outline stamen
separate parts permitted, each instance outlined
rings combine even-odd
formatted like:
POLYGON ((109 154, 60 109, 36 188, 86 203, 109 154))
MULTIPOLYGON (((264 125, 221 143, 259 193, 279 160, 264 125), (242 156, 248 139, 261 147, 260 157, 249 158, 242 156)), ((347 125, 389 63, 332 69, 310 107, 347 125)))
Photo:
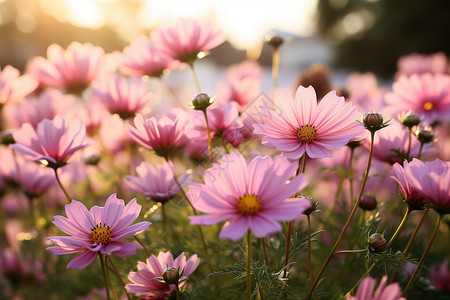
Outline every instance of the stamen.
POLYGON ((111 238, 111 231, 110 227, 104 224, 100 223, 91 229, 91 233, 90 236, 92 243, 96 244, 100 244, 106 245, 110 242, 111 238))
POLYGON ((243 214, 248 215, 253 215, 260 211, 261 206, 261 202, 257 196, 251 194, 248 194, 241 196, 237 205, 238 210, 243 214))
POLYGON ((311 142, 317 137, 317 130, 314 125, 308 124, 306 125, 304 125, 297 129, 297 139, 301 142, 306 142, 304 143, 311 142))

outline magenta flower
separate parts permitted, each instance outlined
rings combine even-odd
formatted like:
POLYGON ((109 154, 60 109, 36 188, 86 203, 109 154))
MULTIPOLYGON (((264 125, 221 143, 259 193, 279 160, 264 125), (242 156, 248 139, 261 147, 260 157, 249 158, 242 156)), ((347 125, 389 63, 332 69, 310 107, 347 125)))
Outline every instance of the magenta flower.
POLYGON ((448 264, 448 260, 444 260, 441 265, 437 268, 431 268, 430 271, 430 280, 433 285, 440 291, 445 292, 450 292, 450 269, 448 264))
POLYGON ((425 197, 439 213, 444 214, 450 213, 450 162, 437 159, 431 162, 423 162, 417 159, 413 159, 409 164, 410 169, 408 173, 405 172, 406 178, 409 181, 410 185, 425 197))
POLYGON ((109 111, 113 114, 118 114, 123 119, 134 117, 136 113, 141 112, 151 99, 152 95, 148 88, 148 83, 140 77, 132 77, 127 79, 117 75, 112 75, 105 77, 103 77, 93 83, 92 96, 93 100, 102 103, 106 108, 109 111))
MULTIPOLYGON (((195 270, 199 264, 200 260, 195 253, 187 261, 184 252, 183 252, 174 260, 171 252, 159 252, 158 256, 151 255, 145 262, 138 262, 138 272, 129 272, 128 279, 133 283, 126 284, 125 287, 128 293, 146 296, 139 299, 164 299, 175 290, 174 284, 170 284, 158 281, 157 277, 163 277, 164 272, 167 267, 172 267, 179 268, 180 272, 184 269, 183 276, 189 277, 195 270)), ((180 288, 187 282, 184 280, 178 283, 180 288)))
POLYGON ((129 132, 135 141, 146 148, 154 150, 156 154, 163 157, 167 157, 174 154, 178 150, 185 146, 187 140, 184 131, 184 121, 182 116, 172 118, 168 116, 165 116, 159 119, 153 117, 146 119, 140 114, 138 114, 134 119, 134 126, 127 124, 129 132))
POLYGON ((410 77, 402 76, 393 84, 393 92, 386 94, 386 112, 390 113, 394 118, 403 113, 411 110, 417 115, 423 117, 424 122, 431 124, 436 121, 444 122, 450 120, 450 75, 438 74, 433 75, 428 73, 420 75, 413 74, 410 77))
POLYGON ((0 73, 0 107, 4 104, 12 101, 23 100, 23 98, 35 90, 39 83, 29 75, 20 76, 20 72, 12 66, 6 65, 0 73))
POLYGON ((204 215, 189 216, 192 225, 209 225, 227 221, 218 237, 230 239, 235 241, 239 239, 249 230, 257 237, 264 237, 270 234, 281 230, 281 226, 278 221, 293 221, 311 205, 310 199, 302 198, 288 199, 304 188, 307 185, 303 175, 292 178, 298 165, 283 157, 278 157, 273 160, 269 157, 256 157, 248 166, 245 158, 236 150, 231 154, 227 154, 223 156, 220 164, 214 164, 212 168, 205 171, 204 176, 205 184, 191 184, 188 195, 190 202, 194 208, 201 212, 208 213, 204 215))
POLYGON ((30 73, 42 84, 48 86, 63 87, 70 92, 79 93, 83 91, 95 78, 109 70, 109 66, 104 61, 105 54, 103 49, 88 43, 82 44, 78 42, 72 42, 65 51, 61 46, 54 44, 50 45, 47 50, 47 59, 40 57, 35 57, 31 64, 30 73))
POLYGON ((176 67, 177 63, 167 54, 156 47, 147 36, 141 36, 132 41, 130 45, 124 48, 123 52, 122 63, 119 70, 124 74, 130 76, 142 76, 146 75, 152 77, 158 77, 162 75, 164 70, 176 67))
POLYGON ((264 109, 262 117, 264 124, 254 124, 254 133, 263 136, 263 144, 272 146, 283 152, 284 156, 291 159, 298 159, 305 153, 312 158, 333 157, 329 149, 338 149, 344 146, 350 141, 363 139, 367 134, 362 125, 356 121, 361 117, 357 110, 356 106, 346 103, 344 98, 336 96, 335 91, 329 92, 317 105, 317 99, 313 86, 305 88, 301 85, 297 90, 294 98, 281 99, 277 97, 276 102, 277 111, 264 109))
POLYGON ((411 166, 406 159, 403 163, 403 167, 398 163, 393 164, 393 171, 395 176, 391 177, 398 183, 406 202, 415 206, 423 207, 426 202, 426 200, 421 193, 416 190, 410 183, 407 178, 411 176, 411 166))
POLYGON ((407 299, 401 296, 402 291, 398 283, 388 284, 387 286, 388 280, 387 276, 383 276, 376 290, 374 291, 376 280, 369 276, 364 279, 359 286, 355 296, 347 296, 346 300, 405 300, 407 299))
POLYGON ((443 74, 448 73, 448 63, 447 56, 442 52, 433 54, 427 55, 418 54, 416 53, 400 57, 400 58, 397 62, 397 67, 398 69, 397 76, 404 75, 409 76, 413 74, 422 74, 429 73, 436 74, 441 73, 443 74))
POLYGON ((150 37, 151 41, 164 52, 171 57, 181 62, 192 63, 200 52, 209 50, 216 47, 225 41, 225 37, 220 30, 214 30, 211 23, 200 23, 199 21, 192 19, 178 19, 174 26, 166 26, 158 28, 150 37))
POLYGON ((23 124, 21 128, 13 133, 14 139, 16 143, 10 146, 15 150, 23 153, 32 159, 41 163, 44 165, 55 169, 65 165, 70 157, 77 151, 82 149, 88 145, 85 141, 86 132, 85 127, 80 119, 76 119, 68 125, 62 117, 58 116, 51 120, 45 119, 38 124, 36 130, 28 123, 23 124))
POLYGON ((151 223, 146 221, 141 222, 131 225, 139 215, 142 206, 137 203, 136 199, 132 199, 125 207, 123 200, 117 198, 115 193, 108 197, 104 207, 95 206, 88 210, 82 203, 75 200, 65 206, 67 218, 62 216, 55 216, 53 223, 56 226, 62 231, 71 236, 54 236, 47 238, 51 241, 59 245, 47 248, 55 255, 71 254, 81 252, 71 260, 66 268, 76 268, 81 269, 87 266, 100 254, 107 255, 114 254, 120 257, 124 257, 136 254, 136 249, 141 247, 140 245, 122 240, 126 238, 131 237, 149 229, 151 223))
MULTIPOLYGON (((156 167, 146 162, 142 162, 136 169, 137 176, 128 175, 126 181, 125 181, 130 188, 135 191, 150 198, 155 201, 164 203, 173 197, 179 192, 179 188, 174 178, 175 175, 172 162, 168 161, 161 164, 156 167)), ((181 186, 184 187, 189 179, 189 176, 186 172, 179 180, 181 186)))

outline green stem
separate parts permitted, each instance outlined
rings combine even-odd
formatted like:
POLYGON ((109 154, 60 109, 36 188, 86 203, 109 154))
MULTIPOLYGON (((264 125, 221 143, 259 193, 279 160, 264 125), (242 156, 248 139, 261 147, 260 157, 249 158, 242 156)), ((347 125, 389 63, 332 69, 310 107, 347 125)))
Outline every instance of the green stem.
POLYGON ((110 288, 113 295, 116 300, 119 300, 116 293, 115 292, 112 286, 108 270, 108 260, 107 256, 104 257, 105 261, 105 269, 106 275, 108 282, 110 288))
POLYGON ((372 158, 373 153, 374 139, 375 131, 371 131, 371 135, 369 156, 367 165, 364 176, 358 196, 358 197, 354 205, 349 217, 342 230, 330 253, 325 261, 322 266, 308 294, 306 299, 311 299, 313 292, 324 272, 334 254, 342 239, 354 216, 358 208, 367 180, 370 169, 372 158))
POLYGON ((111 256, 106 256, 106 260, 109 260, 111 267, 111 268, 121 283, 123 289, 125 293, 125 294, 129 300, 131 300, 131 298, 127 291, 125 287, 125 283, 124 282, 120 276, 120 275, 113 261, 110 257, 111 256))
POLYGON ((52 169, 54 170, 55 176, 58 184, 64 193, 66 197, 66 198, 70 203, 72 200, 68 193, 62 184, 59 177, 57 170, 57 168, 52 169))
POLYGON ((262 247, 263 249, 263 253, 266 265, 268 265, 268 259, 266 247, 265 240, 264 238, 261 238, 262 247))
POLYGON ((349 177, 350 195, 349 193, 351 202, 353 202, 353 164, 354 148, 350 148, 349 168, 349 177))
POLYGON ((402 294, 403 298, 405 296, 407 292, 414 280, 418 274, 430 249, 433 242, 438 231, 442 215, 438 213, 438 217, 436 223, 435 228, 431 237, 425 249, 417 267, 404 290, 402 294))
POLYGON ((112 299, 110 297, 108 281, 106 271, 104 259, 103 255, 99 253, 98 255, 100 260, 102 271, 104 279, 106 293, 107 299, 108 300, 112 299))
POLYGON ((307 226, 308 244, 308 290, 310 289, 309 286, 311 285, 312 281, 312 274, 311 255, 311 229, 310 218, 310 214, 307 214, 307 226))
POLYGON ((193 78, 197 93, 200 93, 201 91, 201 90, 198 78, 195 71, 194 66, 194 61, 188 63, 188 64, 190 67, 191 73, 193 78))
POLYGON ((248 231, 247 236, 247 249, 246 266, 246 270, 247 290, 247 299, 250 300, 251 298, 251 239, 251 233, 252 232, 248 231))
POLYGON ((351 250, 343 250, 335 252, 334 256, 335 255, 342 254, 360 253, 368 251, 365 249, 353 249, 351 250))
POLYGON ((176 300, 179 300, 180 298, 180 292, 178 284, 175 284, 176 298, 176 300))
POLYGON ((419 151, 417 157, 417 159, 420 159, 423 148, 424 143, 421 143, 420 146, 419 151))
POLYGON ((148 257, 150 257, 150 255, 151 255, 149 251, 143 242, 136 236, 134 236, 134 239, 142 246, 148 257))
POLYGON ((410 161, 410 153, 411 149, 412 135, 412 131, 410 127, 408 127, 409 134, 408 141, 407 156, 407 160, 410 161))
POLYGON ((208 148, 210 159, 211 165, 212 165, 214 161, 213 156, 213 147, 211 133, 208 119, 206 109, 202 111, 204 112, 203 113, 205 118, 207 135, 208 143, 208 148))

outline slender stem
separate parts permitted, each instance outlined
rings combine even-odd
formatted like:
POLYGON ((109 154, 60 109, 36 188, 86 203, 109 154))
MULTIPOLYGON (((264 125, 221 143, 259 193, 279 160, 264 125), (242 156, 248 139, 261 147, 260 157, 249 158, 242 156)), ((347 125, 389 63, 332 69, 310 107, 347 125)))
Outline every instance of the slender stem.
POLYGON ((193 78, 197 93, 200 93, 201 91, 201 90, 198 78, 195 71, 194 67, 194 63, 193 61, 188 63, 190 67, 191 73, 193 78))
POLYGON ((387 245, 387 248, 389 248, 392 244, 398 235, 400 231, 404 225, 408 216, 409 216, 410 210, 409 205, 408 205, 403 218, 401 222, 397 228, 396 232, 394 234, 391 238, 387 245))
POLYGON ((265 240, 264 238, 261 238, 262 247, 263 249, 263 253, 266 265, 268 265, 268 259, 266 247, 265 240))
POLYGON ((373 153, 374 139, 375 131, 371 131, 371 136, 369 156, 367 165, 364 176, 358 196, 357 200, 355 202, 352 210, 348 219, 343 228, 330 253, 325 261, 322 266, 308 294, 306 299, 311 299, 315 288, 334 254, 342 239, 354 216, 356 212, 360 202, 367 180, 370 169, 372 158, 373 153))
MULTIPOLYGON (((287 266, 289 262, 290 243, 291 237, 292 225, 292 221, 290 221, 288 225, 288 231, 286 237, 286 248, 285 257, 285 261, 284 265, 287 266)), ((288 268, 285 268, 283 274, 283 278, 286 278, 287 276, 288 268)))
POLYGON ((417 159, 420 159, 423 148, 424 143, 421 143, 420 146, 419 151, 417 157, 417 159))
POLYGON ((106 275, 108 282, 110 288, 113 295, 116 300, 119 300, 116 293, 115 292, 112 286, 108 270, 108 261, 107 256, 104 257, 105 261, 105 267, 106 275))
MULTIPOLYGON (((394 241, 397 237, 402 228, 406 222, 406 220, 410 213, 410 209, 408 205, 404 215, 404 216, 398 227, 396 231, 389 241, 386 248, 389 248, 394 241)), ((358 281, 352 288, 348 293, 349 294, 353 293, 356 288, 365 277, 370 274, 370 273, 374 268, 376 265, 376 263, 372 263, 372 264, 368 270, 358 281)))
POLYGON ((411 146, 412 138, 412 131, 410 127, 408 127, 409 134, 408 141, 407 156, 408 162, 410 159, 411 146))
POLYGON ((437 217, 435 228, 431 237, 425 249, 417 267, 404 290, 401 296, 405 296, 407 292, 414 280, 418 274, 430 249, 433 242, 438 231, 441 219, 441 214, 438 214, 438 219, 437 217))
POLYGON ((354 148, 350 148, 349 168, 349 177, 350 199, 352 203, 353 201, 353 168, 353 164, 354 148))
POLYGON ((150 257, 150 255, 151 255, 149 251, 143 242, 136 236, 134 236, 134 239, 142 246, 148 257, 150 257))
POLYGON ((203 113, 205 118, 207 135, 208 141, 208 149, 210 158, 211 166, 214 161, 213 156, 213 147, 211 133, 208 119, 206 109, 202 111, 204 112, 203 113))
POLYGON ((176 300, 179 300, 180 298, 180 294, 179 285, 177 284, 175 284, 176 298, 176 300))
POLYGON ((52 169, 54 170, 55 176, 58 184, 64 193, 66 197, 66 198, 70 203, 72 200, 68 193, 62 184, 59 177, 57 170, 57 168, 52 169))
POLYGON ((405 248, 402 253, 405 256, 407 253, 410 247, 418 232, 428 212, 428 210, 425 210, 422 215, 422 217, 417 225, 415 230, 411 237, 410 238, 405 248))
POLYGON ((307 214, 307 226, 308 244, 308 291, 310 286, 312 282, 312 274, 311 255, 311 229, 310 214, 307 214))
POLYGON ((98 256, 100 260, 102 271, 104 279, 106 293, 107 299, 108 300, 112 299, 110 297, 108 281, 106 271, 103 255, 99 253, 98 256))
POLYGON ((113 261, 110 256, 106 256, 106 260, 109 260, 110 264, 111 267, 116 276, 119 280, 121 283, 123 289, 128 299, 131 300, 131 298, 127 291, 125 287, 125 283, 124 282, 120 276, 120 275, 113 261))
POLYGON ((246 265, 246 269, 247 289, 247 299, 250 300, 251 298, 251 240, 252 240, 250 231, 248 231, 247 236, 247 250, 246 265))
POLYGON ((365 249, 352 249, 350 250, 343 250, 335 252, 335 254, 333 255, 352 253, 360 253, 368 251, 365 249))
POLYGON ((279 62, 280 60, 279 47, 274 47, 273 50, 273 55, 272 70, 273 88, 274 102, 275 100, 275 96, 278 91, 278 87, 279 71, 279 62))

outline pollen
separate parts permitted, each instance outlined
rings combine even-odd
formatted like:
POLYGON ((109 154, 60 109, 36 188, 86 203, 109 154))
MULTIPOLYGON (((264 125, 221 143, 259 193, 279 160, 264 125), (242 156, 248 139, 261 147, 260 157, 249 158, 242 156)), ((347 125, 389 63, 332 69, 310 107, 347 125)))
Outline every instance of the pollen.
POLYGON ((91 229, 91 233, 90 236, 92 243, 96 244, 100 244, 106 245, 110 242, 111 238, 111 231, 110 227, 105 225, 105 224, 100 223, 91 229))
POLYGON ((239 198, 239 203, 238 201, 237 207, 239 211, 240 212, 245 215, 253 215, 260 211, 261 207, 261 202, 257 196, 250 194, 245 194, 239 198))
POLYGON ((432 102, 428 101, 423 104, 423 109, 427 111, 431 111, 434 107, 434 104, 432 102))
POLYGON ((306 125, 304 125, 297 129, 297 139, 301 142, 308 143, 306 142, 311 142, 316 139, 317 135, 317 130, 315 126, 310 124, 306 125))

